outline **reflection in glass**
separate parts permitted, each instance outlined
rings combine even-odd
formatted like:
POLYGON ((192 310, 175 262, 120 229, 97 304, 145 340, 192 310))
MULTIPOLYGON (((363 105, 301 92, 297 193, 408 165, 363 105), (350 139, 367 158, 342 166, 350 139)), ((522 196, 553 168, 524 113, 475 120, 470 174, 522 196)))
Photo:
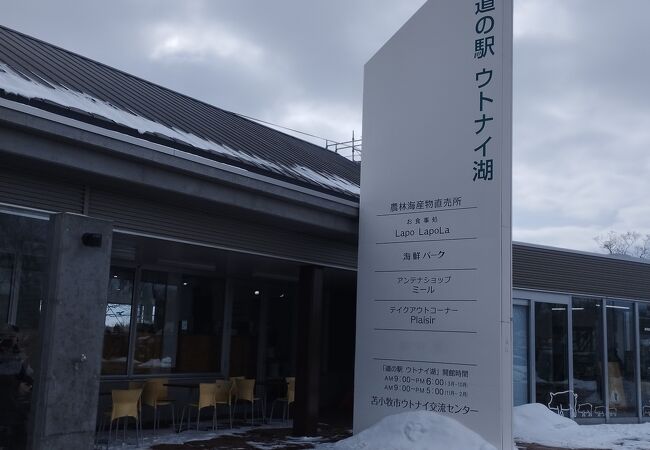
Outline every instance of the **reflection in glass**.
POLYGON ((170 355, 162 356, 162 347, 164 332, 164 321, 167 292, 167 273, 147 271, 143 271, 141 276, 136 307, 136 340, 134 360, 134 368, 136 373, 169 372, 172 366, 172 361, 170 355))
POLYGON ((16 324, 22 329, 38 330, 39 320, 45 293, 44 291, 46 282, 46 257, 38 255, 24 255, 21 259, 21 265, 19 289, 19 294, 20 298, 17 309, 16 324))
POLYGON ((222 332, 223 334, 223 284, 208 278, 143 270, 138 291, 138 297, 136 305, 136 320, 137 334, 134 359, 134 373, 215 373, 220 371, 222 332))
POLYGON ((8 321, 9 305, 11 294, 11 290, 13 271, 13 255, 9 253, 0 253, 0 323, 5 323, 8 321))
POLYGON ((102 363, 102 374, 126 374, 130 331, 134 273, 131 269, 114 268, 111 271, 109 281, 107 305, 106 309, 102 363))
POLYGON ((197 373, 215 373, 220 371, 223 330, 224 304, 223 283, 211 279, 193 276, 183 276, 177 288, 177 297, 176 308, 173 313, 168 306, 167 313, 167 324, 174 324, 178 334, 174 372, 197 373))
MULTIPOLYGON (((295 375, 292 358, 292 350, 295 339, 295 332, 293 312, 295 308, 294 286, 279 283, 272 285, 268 284, 265 288, 268 292, 265 299, 268 303, 268 310, 266 328, 266 377, 271 378, 281 378, 295 375)), ((340 364, 340 358, 335 364, 340 364)), ((340 350, 337 356, 341 357, 340 350)))
POLYGON ((7 214, 0 214, 0 340, 2 344, 0 348, 0 448, 23 448, 26 444, 28 419, 31 402, 31 388, 34 376, 34 360, 38 343, 38 330, 41 306, 44 299, 46 272, 46 241, 48 221, 7 214), (4 325, 11 322, 12 326, 4 325))
POLYGON ((602 315, 602 300, 579 298, 574 298, 572 306, 573 332, 573 365, 574 391, 577 395, 577 417, 604 417, 604 392, 602 354, 603 356, 602 315))
POLYGON ((606 305, 607 317, 608 369, 608 378, 610 417, 627 417, 636 416, 637 410, 635 372, 635 343, 634 308, 632 302, 616 301, 607 301, 606 305))
POLYGON ((260 284, 254 283, 241 283, 235 289, 233 305, 231 332, 230 369, 230 376, 245 376, 251 378, 255 378, 257 374, 257 358, 260 322, 259 323, 262 292, 260 284))
MULTIPOLYGON (((536 402, 546 405, 551 401, 551 393, 555 393, 568 390, 568 347, 567 342, 568 330, 567 321, 568 317, 567 306, 562 304, 541 303, 537 302, 535 306, 535 339, 536 359, 535 363, 536 377, 536 402)), ((563 412, 568 416, 568 405, 567 396, 556 397, 557 405, 551 404, 552 408, 558 408, 558 412, 563 412)))
POLYGON ((528 306, 520 305, 513 305, 513 395, 514 405, 516 406, 528 403, 529 389, 528 377, 529 369, 528 352, 529 348, 528 339, 528 306))
POLYGON ((640 375, 641 381, 642 407, 642 415, 645 417, 650 417, 650 304, 639 303, 638 312, 639 310, 639 325, 640 347, 640 375))

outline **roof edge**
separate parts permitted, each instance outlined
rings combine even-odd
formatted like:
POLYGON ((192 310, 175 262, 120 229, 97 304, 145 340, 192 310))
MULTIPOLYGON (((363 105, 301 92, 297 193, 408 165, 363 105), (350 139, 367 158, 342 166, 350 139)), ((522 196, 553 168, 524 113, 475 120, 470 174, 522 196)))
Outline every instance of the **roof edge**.
POLYGON ((584 256, 609 259, 623 262, 643 264, 646 265, 650 265, 650 260, 626 255, 617 255, 602 253, 598 253, 552 246, 540 244, 529 243, 518 241, 512 241, 513 246, 519 246, 562 253, 566 253, 584 256))

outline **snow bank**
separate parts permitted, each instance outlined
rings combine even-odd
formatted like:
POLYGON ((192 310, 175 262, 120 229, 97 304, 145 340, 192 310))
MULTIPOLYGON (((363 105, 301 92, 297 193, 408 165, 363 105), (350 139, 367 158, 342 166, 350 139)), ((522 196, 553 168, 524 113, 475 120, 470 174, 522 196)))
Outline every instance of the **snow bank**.
POLYGON ((451 418, 431 412, 421 411, 412 411, 386 417, 373 426, 347 439, 340 441, 332 446, 332 450, 465 450, 496 450, 494 446, 488 443, 477 434, 451 418))
POLYGON ((523 443, 533 443, 553 447, 577 449, 643 450, 650 450, 650 423, 640 424, 619 424, 579 425, 572 420, 558 415, 541 404, 529 404, 515 407, 513 411, 513 433, 516 441, 523 443))
POLYGON ((559 415, 553 412, 543 405, 538 403, 518 406, 513 409, 513 433, 516 441, 531 443, 540 443, 552 436, 559 437, 568 437, 577 432, 580 427, 577 423, 570 419, 559 415))

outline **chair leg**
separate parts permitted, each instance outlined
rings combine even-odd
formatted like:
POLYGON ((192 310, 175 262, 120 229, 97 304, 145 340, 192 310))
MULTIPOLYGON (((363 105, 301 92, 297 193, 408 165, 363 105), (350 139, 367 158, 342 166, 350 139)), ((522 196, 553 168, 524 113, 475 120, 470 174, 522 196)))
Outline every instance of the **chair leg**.
POLYGON ((187 405, 183 407, 181 416, 179 424, 178 433, 180 433, 185 413, 185 411, 187 407, 187 405))
POLYGON ((170 404, 172 419, 172 430, 176 429, 175 428, 175 408, 173 404, 170 404))
POLYGON ((112 430, 112 425, 113 421, 111 418, 111 421, 109 423, 109 428, 107 440, 106 449, 110 448, 109 447, 112 430))
POLYGON ((233 426, 233 418, 232 407, 230 403, 229 406, 229 411, 230 427, 232 430, 233 426))

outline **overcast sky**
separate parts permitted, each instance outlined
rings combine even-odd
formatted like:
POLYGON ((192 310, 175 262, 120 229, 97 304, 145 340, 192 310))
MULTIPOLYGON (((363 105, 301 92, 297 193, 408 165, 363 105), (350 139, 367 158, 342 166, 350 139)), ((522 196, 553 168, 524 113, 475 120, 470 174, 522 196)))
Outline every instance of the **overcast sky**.
MULTIPOLYGON (((425 0, 57 0, 3 0, 0 23, 223 108, 337 140, 349 140, 353 129, 361 135, 363 65, 425 0)), ((593 238, 610 230, 650 232, 650 51, 647 22, 650 15, 650 0, 515 0, 514 93, 514 240, 592 251, 598 250, 593 238)))

